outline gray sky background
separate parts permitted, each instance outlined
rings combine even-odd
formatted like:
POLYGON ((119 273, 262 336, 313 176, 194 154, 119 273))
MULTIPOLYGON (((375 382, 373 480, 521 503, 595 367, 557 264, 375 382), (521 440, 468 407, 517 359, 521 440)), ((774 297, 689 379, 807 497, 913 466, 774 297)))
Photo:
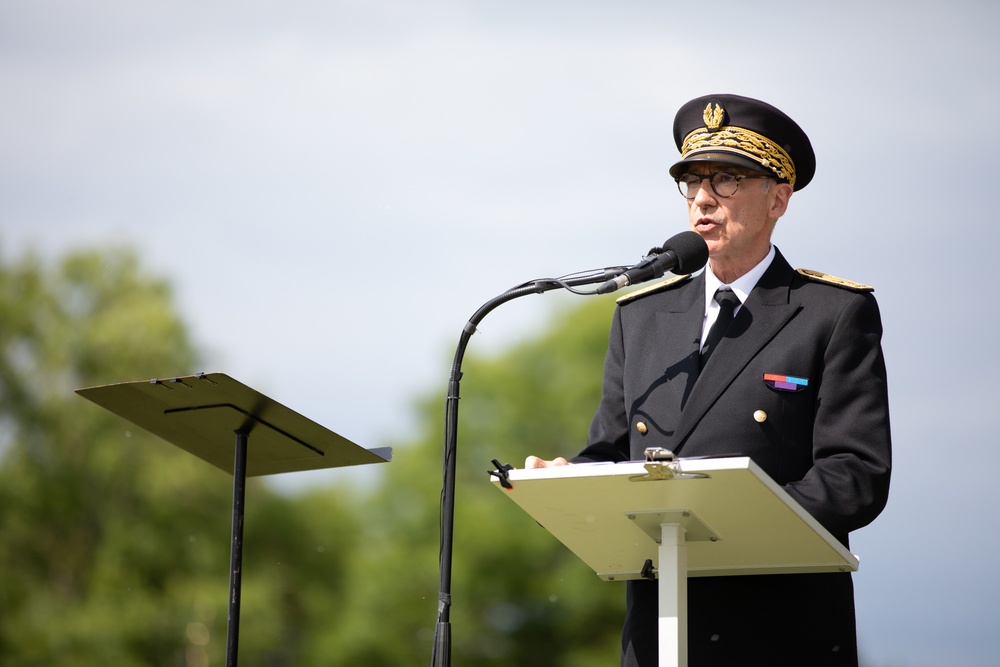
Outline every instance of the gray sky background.
MULTIPOLYGON (((221 370, 367 447, 407 433, 416 394, 445 387, 460 329, 481 304, 522 280, 637 261, 646 250, 686 227, 683 203, 666 171, 676 156, 670 128, 677 107, 697 95, 728 91, 765 99, 791 114, 809 134, 819 157, 816 180, 795 196, 774 240, 792 263, 876 286, 885 324, 896 464, 891 504, 875 524, 855 534, 851 548, 863 558, 857 581, 861 652, 876 667, 986 666, 996 664, 1000 610, 997 413, 997 307, 987 302, 999 235, 995 206, 1000 98, 1000 7, 990 2, 711 3, 559 1, 337 0, 266 1, 8 0, 0 5, 0 250, 9 257, 30 248, 51 255, 82 246, 133 245, 149 268, 172 279, 184 315, 209 361, 204 369, 164 369, 164 375, 221 370)), ((499 349, 541 329, 549 313, 579 298, 556 292, 515 301, 490 314, 471 343, 475 353, 499 349)), ((349 469, 282 479, 297 484, 355 474, 349 469)))

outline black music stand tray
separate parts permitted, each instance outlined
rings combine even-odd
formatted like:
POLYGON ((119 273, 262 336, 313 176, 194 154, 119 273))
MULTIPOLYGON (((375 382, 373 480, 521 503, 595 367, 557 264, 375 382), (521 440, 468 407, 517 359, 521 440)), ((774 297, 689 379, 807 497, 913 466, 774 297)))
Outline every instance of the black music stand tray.
POLYGON ((234 474, 229 611, 227 637, 227 667, 235 667, 237 661, 242 565, 243 524, 246 477, 386 462, 391 460, 392 448, 365 449, 227 376, 219 373, 199 374, 190 376, 121 383, 78 389, 78 394, 221 469, 234 474), (235 437, 235 455, 228 444, 235 437), (247 447, 251 433, 254 439, 253 447, 247 447))

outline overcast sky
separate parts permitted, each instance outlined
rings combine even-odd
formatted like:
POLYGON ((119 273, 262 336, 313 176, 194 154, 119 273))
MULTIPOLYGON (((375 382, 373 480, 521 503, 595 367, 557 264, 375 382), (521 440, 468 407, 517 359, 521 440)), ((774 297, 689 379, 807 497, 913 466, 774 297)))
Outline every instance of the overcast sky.
MULTIPOLYGON (((7 0, 0 4, 0 248, 8 258, 30 248, 52 256, 78 247, 132 246, 149 269, 172 280, 181 309, 207 359, 205 369, 164 369, 164 375, 222 371, 366 447, 407 434, 415 395, 445 388, 461 327, 481 304, 522 280, 632 262, 686 225, 683 202, 666 172, 676 155, 671 133, 673 114, 685 100, 727 91, 766 99, 790 114, 809 133, 819 158, 816 179, 794 197, 774 239, 791 263, 873 285, 883 311, 896 462, 890 507, 851 541, 863 564, 857 577, 860 650, 874 667, 993 666, 1000 651, 998 476, 997 307, 988 302, 1000 225, 995 206, 1000 98, 1000 8, 993 2, 758 2, 362 0, 269 1, 7 0)), ((556 292, 512 302, 491 314, 471 342, 473 353, 501 349, 543 327, 548 314, 580 298, 556 292)))

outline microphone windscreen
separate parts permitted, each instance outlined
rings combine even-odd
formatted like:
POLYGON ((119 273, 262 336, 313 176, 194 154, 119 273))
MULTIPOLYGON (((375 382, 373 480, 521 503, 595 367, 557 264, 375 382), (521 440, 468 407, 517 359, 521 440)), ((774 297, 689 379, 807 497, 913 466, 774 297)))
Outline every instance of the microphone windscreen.
POLYGON ((668 239, 663 245, 663 252, 671 251, 677 257, 677 263, 674 273, 681 274, 689 274, 697 271, 704 267, 708 260, 708 251, 707 244, 701 236, 693 231, 684 231, 668 239))

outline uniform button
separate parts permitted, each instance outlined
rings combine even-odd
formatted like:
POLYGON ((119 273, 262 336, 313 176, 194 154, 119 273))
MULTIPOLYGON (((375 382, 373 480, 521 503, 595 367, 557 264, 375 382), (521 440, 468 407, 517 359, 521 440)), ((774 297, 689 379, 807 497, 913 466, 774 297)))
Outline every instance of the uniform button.
POLYGON ((636 429, 641 435, 645 435, 647 433, 648 429, 647 425, 643 422, 636 422, 636 429))
POLYGON ((764 423, 767 419, 767 415, 765 411, 761 410, 756 410, 753 415, 753 418, 759 423, 764 423))

